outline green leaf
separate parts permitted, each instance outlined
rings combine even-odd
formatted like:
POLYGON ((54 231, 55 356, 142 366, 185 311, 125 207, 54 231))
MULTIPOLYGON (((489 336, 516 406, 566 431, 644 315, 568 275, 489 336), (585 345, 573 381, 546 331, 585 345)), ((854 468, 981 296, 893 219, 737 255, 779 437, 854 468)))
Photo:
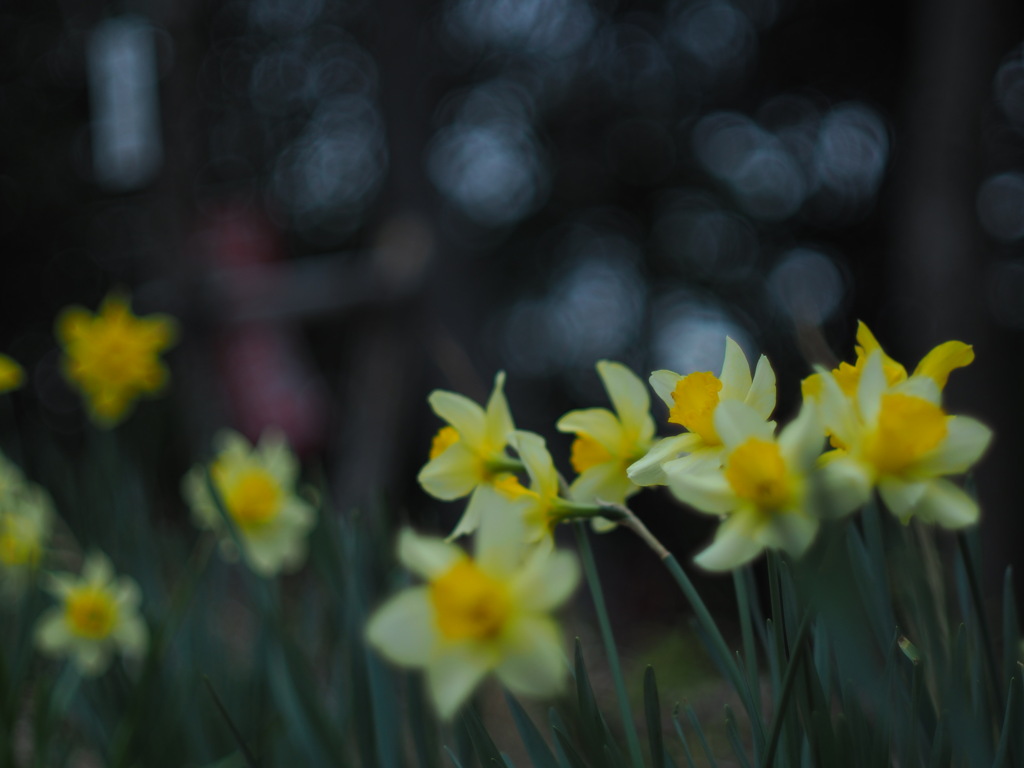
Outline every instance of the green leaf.
POLYGON ((645 712, 650 749, 651 765, 655 768, 663 768, 665 761, 660 706, 657 685, 654 671, 652 666, 648 665, 645 670, 644 679, 644 694, 645 712))
POLYGON ((724 708, 725 712, 726 728, 727 737, 734 754, 742 767, 743 768, 751 768, 750 762, 744 749, 738 730, 734 714, 727 703, 724 708))
POLYGON ((505 699, 512 715, 518 732, 530 758, 531 764, 535 768, 558 768, 558 763, 541 734, 520 704, 509 692, 505 691, 505 699))
POLYGON ((1002 617, 1003 641, 1003 679, 1007 681, 1011 678, 1020 677, 1020 668, 1017 661, 1020 647, 1020 638, 1019 623, 1016 604, 1012 567, 1007 567, 1004 575, 1002 617))
POLYGON ((408 721, 414 749, 421 768, 439 768, 439 749, 438 734, 433 713, 427 705, 420 673, 413 673, 406 676, 406 685, 408 708, 408 721))
POLYGON ((490 735, 484 727, 474 706, 471 705, 463 708, 462 719, 468 733, 475 752, 482 765, 486 768, 505 765, 501 754, 490 735))
POLYGON ((717 763, 710 748, 698 718, 695 712, 688 703, 686 707, 687 716, 697 735, 706 758, 711 768, 717 768, 717 763))
POLYGON ((678 718, 678 703, 672 717, 675 731, 682 745, 684 751, 684 755, 687 761, 687 768, 696 768, 692 754, 687 740, 683 731, 682 726, 678 718))
POLYGON ((1015 735, 1020 728, 1020 718, 1018 712, 1019 707, 1017 693, 1017 687, 1011 679, 1004 715, 1001 732, 992 768, 1003 768, 1007 763, 1011 735, 1015 735))
POLYGON ((209 678, 203 674, 202 679, 216 707, 226 723, 241 752, 245 759, 248 768, 259 768, 259 762, 246 743, 242 735, 210 682, 209 678))
POLYGON ((573 746, 568 737, 562 729, 558 727, 553 727, 552 729, 556 740, 570 768, 590 768, 573 746))

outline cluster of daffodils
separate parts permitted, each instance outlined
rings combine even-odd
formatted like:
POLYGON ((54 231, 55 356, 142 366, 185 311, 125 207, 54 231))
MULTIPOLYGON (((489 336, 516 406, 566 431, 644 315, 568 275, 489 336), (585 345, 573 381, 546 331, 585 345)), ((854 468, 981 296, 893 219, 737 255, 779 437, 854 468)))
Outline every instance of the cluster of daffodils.
POLYGON ((667 407, 670 435, 658 438, 646 386, 622 364, 602 360, 596 367, 613 407, 572 410, 557 421, 557 430, 574 435, 567 462, 577 473, 571 483, 562 479, 542 436, 515 428, 499 374, 485 407, 453 392, 434 391, 428 401, 443 422, 417 479, 430 495, 448 501, 469 498, 464 511, 447 541, 405 531, 399 539, 399 560, 427 583, 394 596, 370 619, 369 641, 393 663, 426 669, 427 683, 441 716, 451 716, 489 670, 512 691, 553 694, 563 676, 557 631, 546 613, 567 599, 577 579, 573 557, 554 548, 553 529, 562 521, 589 519, 601 532, 625 521, 634 531, 643 528, 625 505, 644 487, 660 485, 697 512, 717 516, 721 522, 710 544, 695 556, 695 563, 711 571, 737 568, 771 548, 799 558, 813 543, 823 520, 847 515, 867 503, 875 488, 890 511, 905 523, 913 517, 951 529, 975 523, 979 507, 949 476, 963 474, 978 461, 991 439, 991 430, 973 419, 944 412, 941 394, 951 371, 974 360, 970 346, 953 340, 933 349, 911 374, 886 354, 863 323, 857 332, 856 360, 832 370, 820 369, 803 382, 804 401, 795 419, 780 428, 772 418, 776 403, 776 375, 763 355, 753 369, 738 344, 727 337, 720 373, 654 371, 649 386, 667 407), (471 533, 477 537, 473 557, 451 541, 471 533))

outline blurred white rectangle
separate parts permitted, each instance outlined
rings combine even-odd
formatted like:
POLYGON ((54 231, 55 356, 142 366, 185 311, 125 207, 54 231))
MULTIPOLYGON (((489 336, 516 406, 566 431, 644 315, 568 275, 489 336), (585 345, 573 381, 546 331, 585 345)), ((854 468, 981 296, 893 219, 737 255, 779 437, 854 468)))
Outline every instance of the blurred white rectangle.
POLYGON ((156 176, 162 161, 156 57, 153 30, 143 18, 131 16, 125 16, 102 21, 91 35, 88 47, 88 74, 92 115, 92 142, 96 183, 113 190, 126 191, 144 186, 156 176))

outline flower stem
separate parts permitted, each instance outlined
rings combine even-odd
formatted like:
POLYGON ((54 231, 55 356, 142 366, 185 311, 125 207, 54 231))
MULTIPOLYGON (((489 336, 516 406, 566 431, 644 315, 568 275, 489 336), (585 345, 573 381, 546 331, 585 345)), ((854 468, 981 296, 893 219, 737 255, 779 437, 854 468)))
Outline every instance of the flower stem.
POLYGON ((643 760, 639 740, 633 720, 617 650, 592 550, 590 545, 585 523, 575 522, 574 528, 585 575, 594 603, 600 630, 615 688, 631 761, 635 768, 643 768, 643 760))

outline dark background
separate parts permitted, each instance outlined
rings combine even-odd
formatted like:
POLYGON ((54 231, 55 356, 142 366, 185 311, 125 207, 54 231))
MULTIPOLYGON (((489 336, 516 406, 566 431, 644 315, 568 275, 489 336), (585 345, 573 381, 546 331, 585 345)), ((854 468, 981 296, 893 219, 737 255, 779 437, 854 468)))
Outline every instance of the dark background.
MULTIPOLYGON (((171 312, 182 325, 169 398, 144 405, 125 426, 165 463, 168 517, 186 516, 172 489, 218 427, 231 424, 254 436, 269 423, 281 424, 313 465, 323 467, 340 510, 378 501, 425 525, 450 526, 460 510, 427 499, 413 481, 438 424, 424 401, 431 387, 455 389, 483 401, 496 370, 505 368, 516 425, 543 433, 564 471, 570 441, 552 426, 565 409, 606 403, 592 363, 603 357, 621 360, 643 375, 652 369, 718 370, 726 332, 739 340, 751 358, 766 352, 779 375, 779 419, 791 416, 811 363, 851 359, 856 319, 866 320, 890 353, 911 368, 930 347, 953 337, 974 344, 979 359, 947 388, 950 410, 975 414, 994 427, 998 438, 977 474, 989 581, 1019 552, 1024 304, 1024 10, 1010 1, 680 0, 665 3, 574 0, 302 0, 105 2, 41 0, 0 5, 0 349, 26 364, 32 381, 15 399, 22 429, 48 430, 73 447, 87 427, 75 396, 60 381, 51 323, 60 308, 75 302, 94 308, 113 286, 131 289, 137 312, 171 312)), ((708 524, 659 494, 643 494, 634 506, 684 559, 710 535, 708 524)), ((614 534, 600 540, 599 557, 656 570, 636 543, 614 534)), ((646 611, 645 596, 620 591, 612 597, 646 611)))

